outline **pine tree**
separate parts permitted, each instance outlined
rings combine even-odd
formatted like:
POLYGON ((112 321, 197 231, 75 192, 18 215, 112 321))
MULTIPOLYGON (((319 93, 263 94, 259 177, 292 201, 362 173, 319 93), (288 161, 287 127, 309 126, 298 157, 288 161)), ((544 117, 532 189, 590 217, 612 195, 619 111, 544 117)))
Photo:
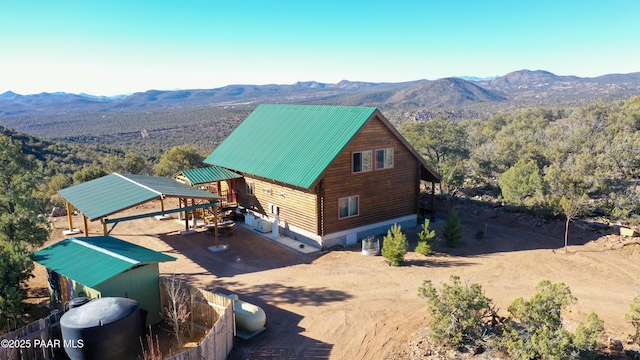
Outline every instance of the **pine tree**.
POLYGON ((449 211, 447 222, 446 220, 443 231, 443 236, 445 243, 448 247, 456 247, 460 241, 462 237, 462 229, 458 215, 456 210, 453 209, 449 211))
POLYGON ((429 228, 430 224, 430 220, 425 218, 425 221, 420 232, 418 234, 418 243, 414 251, 423 255, 429 255, 432 251, 432 247, 435 236, 435 231, 429 228))
POLYGON ((386 236, 383 238, 382 255, 391 266, 401 266, 404 260, 404 257, 408 250, 408 241, 404 233, 402 233, 400 225, 394 224, 388 231, 386 236))

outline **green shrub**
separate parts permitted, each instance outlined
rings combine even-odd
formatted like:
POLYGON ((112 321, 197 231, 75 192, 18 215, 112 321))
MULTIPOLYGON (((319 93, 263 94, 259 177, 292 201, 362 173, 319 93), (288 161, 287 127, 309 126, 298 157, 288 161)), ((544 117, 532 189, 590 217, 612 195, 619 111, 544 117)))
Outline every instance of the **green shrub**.
POLYGON ((443 284, 440 293, 435 289, 430 280, 425 280, 419 290, 419 296, 426 299, 428 308, 433 320, 430 327, 432 339, 441 346, 452 348, 459 348, 466 344, 477 345, 486 333, 487 327, 481 319, 491 310, 491 299, 487 298, 483 293, 481 285, 475 284, 462 286, 459 276, 451 275, 450 280, 451 284, 443 284))
POLYGON ((579 323, 574 334, 573 342, 578 351, 582 353, 581 358, 588 358, 590 353, 596 352, 598 340, 604 336, 604 324, 603 320, 599 318, 595 312, 591 312, 587 317, 587 324, 579 323))
POLYGON ((386 236, 383 238, 382 255, 391 266, 401 266, 404 260, 404 257, 408 250, 408 241, 404 233, 402 233, 400 225, 394 224, 388 231, 386 236))
POLYGON ((419 253, 426 256, 432 253, 432 246, 435 241, 435 231, 430 229, 429 230, 430 223, 429 219, 425 219, 424 223, 421 230, 418 234, 418 243, 415 249, 415 252, 419 253))
POLYGON ((0 294, 0 333, 5 333, 15 329, 15 327, 22 325, 23 306, 22 301, 27 297, 26 282, 31 276, 34 266, 33 262, 30 257, 31 252, 25 243, 21 242, 8 242, 0 239, 0 287, 3 291, 0 294))
POLYGON ((517 163, 503 173, 500 178, 499 183, 503 199, 508 203, 518 205, 525 203, 534 204, 541 201, 544 188, 544 181, 537 163, 533 160, 526 161, 521 158, 517 163))
POLYGON ((458 215, 456 210, 453 209, 449 211, 447 220, 446 220, 443 231, 443 236, 445 243, 448 247, 456 247, 460 241, 462 237, 462 229, 458 215))
POLYGON ((632 338, 636 343, 640 343, 640 297, 635 297, 632 301, 630 305, 630 312, 625 315, 626 319, 631 322, 635 329, 635 335, 632 336, 632 338))
POLYGON ((519 297, 507 308, 512 317, 506 321, 503 335, 505 346, 510 356, 519 359, 561 359, 578 358, 582 359, 594 357, 598 339, 604 334, 604 323, 594 312, 587 317, 587 324, 580 323, 573 335, 563 327, 561 313, 576 300, 572 295, 569 287, 562 283, 553 284, 547 280, 543 280, 537 285, 534 295, 528 300, 519 297))

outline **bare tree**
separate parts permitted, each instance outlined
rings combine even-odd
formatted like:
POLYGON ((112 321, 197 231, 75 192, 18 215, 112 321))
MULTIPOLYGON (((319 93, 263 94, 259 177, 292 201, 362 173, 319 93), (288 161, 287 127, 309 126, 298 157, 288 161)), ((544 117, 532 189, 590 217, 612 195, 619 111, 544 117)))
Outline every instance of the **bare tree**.
POLYGON ((570 194, 561 197, 559 203, 560 207, 561 207, 566 218, 565 231, 565 252, 567 252, 568 242, 568 235, 569 225, 570 221, 576 217, 579 213, 583 205, 587 198, 586 194, 579 196, 575 194, 570 194))
POLYGON ((168 297, 167 305, 164 306, 162 316, 169 324, 180 348, 182 347, 184 339, 184 333, 186 329, 186 323, 190 316, 189 305, 190 298, 188 288, 186 284, 174 274, 171 278, 164 281, 165 289, 167 293, 168 297))
POLYGON ((154 339, 151 329, 151 326, 149 326, 149 334, 146 335, 146 343, 147 345, 146 350, 141 336, 140 341, 142 348, 142 354, 143 360, 163 360, 163 356, 160 347, 160 346, 157 334, 154 339))

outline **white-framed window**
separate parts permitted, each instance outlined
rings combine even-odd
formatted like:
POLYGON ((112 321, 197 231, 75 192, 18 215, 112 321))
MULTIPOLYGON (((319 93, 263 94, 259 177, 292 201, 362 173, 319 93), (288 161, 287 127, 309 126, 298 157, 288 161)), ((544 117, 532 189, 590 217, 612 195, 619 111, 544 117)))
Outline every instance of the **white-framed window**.
POLYGON ((372 150, 366 151, 360 151, 352 153, 352 170, 354 173, 370 171, 372 170, 372 150))
POLYGON ((359 197, 358 195, 352 196, 339 199, 339 218, 341 219, 355 216, 359 215, 359 197))
POLYGON ((254 195, 254 183, 252 182, 246 182, 246 193, 249 195, 254 195))
POLYGON ((269 188, 263 188, 263 193, 269 195, 271 195, 271 189, 269 188))
POLYGON ((383 169, 394 168, 394 148, 386 148, 384 149, 379 149, 375 151, 376 157, 376 170, 383 169))

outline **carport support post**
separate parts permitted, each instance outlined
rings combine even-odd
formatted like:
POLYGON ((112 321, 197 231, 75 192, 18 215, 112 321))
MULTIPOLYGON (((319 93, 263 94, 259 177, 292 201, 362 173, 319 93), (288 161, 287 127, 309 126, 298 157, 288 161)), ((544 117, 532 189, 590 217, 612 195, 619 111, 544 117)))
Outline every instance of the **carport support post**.
POLYGON ((87 237, 89 236, 88 225, 88 221, 87 217, 83 212, 82 216, 83 216, 84 229, 85 237, 87 237))
POLYGON ((219 245, 219 240, 218 235, 219 237, 218 230, 218 207, 217 202, 215 206, 214 204, 214 236, 216 249, 219 245))
MULTIPOLYGON (((196 217, 197 213, 196 209, 194 209, 190 212, 192 213, 192 217, 193 223, 192 221, 192 226, 195 230, 196 226, 196 217)), ((195 206, 195 200, 193 197, 191 200, 191 206, 195 206)))
POLYGON ((74 227, 73 228, 72 210, 71 212, 72 208, 71 203, 68 201, 66 201, 66 206, 68 221, 69 231, 73 231, 74 227))
POLYGON ((102 218, 101 220, 103 231, 103 235, 105 236, 109 235, 108 234, 107 224, 105 222, 106 218, 102 218))
POLYGON ((433 219, 435 219, 435 182, 432 182, 431 197, 431 210, 433 219))
MULTIPOLYGON (((184 211, 185 223, 185 231, 188 231, 189 229, 189 214, 188 210, 186 210, 184 211)), ((188 207, 187 198, 184 198, 185 208, 188 207)))

